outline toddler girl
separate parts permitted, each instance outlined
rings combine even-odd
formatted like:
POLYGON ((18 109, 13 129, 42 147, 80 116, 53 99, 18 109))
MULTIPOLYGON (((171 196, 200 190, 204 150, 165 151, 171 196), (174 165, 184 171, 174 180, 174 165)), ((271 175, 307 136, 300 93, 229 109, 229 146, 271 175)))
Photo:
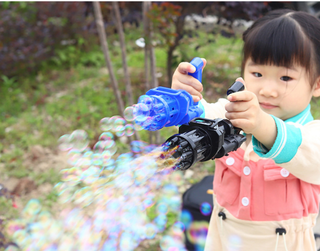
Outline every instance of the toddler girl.
POLYGON ((290 10, 274 10, 256 21, 243 35, 244 46, 243 51, 242 74, 243 78, 238 78, 245 86, 245 90, 229 95, 227 99, 220 99, 214 104, 207 103, 201 96, 202 86, 200 82, 186 73, 196 71, 190 63, 180 63, 173 76, 172 89, 183 89, 189 92, 204 109, 206 118, 228 118, 234 126, 242 129, 247 139, 237 151, 232 152, 227 156, 215 160, 216 164, 214 180, 214 209, 211 217, 205 250, 228 251, 232 250, 251 251, 268 251, 272 250, 309 251, 316 250, 313 231, 319 207, 320 177, 320 120, 314 120, 310 112, 310 101, 313 96, 320 97, 320 21, 307 13, 290 10))

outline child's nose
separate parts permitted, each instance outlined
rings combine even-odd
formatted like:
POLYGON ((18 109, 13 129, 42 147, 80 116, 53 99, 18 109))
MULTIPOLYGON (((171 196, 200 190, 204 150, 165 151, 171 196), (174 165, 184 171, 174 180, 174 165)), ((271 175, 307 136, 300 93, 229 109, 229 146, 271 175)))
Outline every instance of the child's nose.
POLYGON ((278 84, 271 81, 266 81, 268 82, 264 83, 260 90, 259 94, 266 97, 270 97, 274 98, 278 97, 279 93, 278 84))

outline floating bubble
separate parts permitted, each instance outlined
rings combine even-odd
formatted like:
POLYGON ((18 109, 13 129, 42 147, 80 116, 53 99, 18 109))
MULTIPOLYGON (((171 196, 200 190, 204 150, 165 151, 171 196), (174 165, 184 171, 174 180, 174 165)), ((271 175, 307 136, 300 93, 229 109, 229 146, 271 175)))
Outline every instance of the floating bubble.
POLYGON ((186 232, 188 238, 191 243, 199 245, 204 247, 208 231, 208 227, 209 223, 206 221, 195 221, 193 222, 192 222, 186 232))
POLYGON ((113 127, 113 131, 117 132, 119 131, 123 131, 126 123, 125 121, 126 120, 120 117, 118 118, 114 121, 113 127))
POLYGON ((110 132, 106 132, 102 133, 99 137, 99 141, 113 141, 114 139, 114 137, 112 133, 110 132))
POLYGON ((114 130, 115 126, 114 128, 115 122, 116 120, 122 117, 119 116, 117 115, 115 116, 111 116, 113 117, 109 118, 110 130, 114 130))
POLYGON ((66 134, 62 136, 58 139, 58 148, 62 151, 69 151, 73 146, 70 140, 70 135, 68 134, 66 134))
POLYGON ((147 143, 142 141, 132 141, 130 147, 131 145, 131 151, 134 153, 139 153, 143 152, 145 148, 147 145, 147 143))
MULTIPOLYGON (((151 128, 149 129, 153 130, 153 127, 150 125, 155 121, 155 117, 148 116, 146 117, 145 118, 142 124, 143 129, 144 128, 151 128)), ((155 128, 154 130, 158 129, 159 128, 155 128)))
MULTIPOLYGON (((104 170, 113 171, 115 168, 115 161, 114 159, 110 159, 104 166, 104 170)), ((110 153, 108 152, 107 152, 108 154, 110 153)))
POLYGON ((88 134, 83 130, 75 130, 70 136, 70 141, 72 144, 72 148, 81 152, 85 150, 87 147, 89 143, 88 134))
POLYGON ((126 136, 128 136, 128 137, 133 135, 135 131, 134 128, 133 124, 129 124, 125 125, 124 131, 126 136))
POLYGON ((40 223, 42 227, 47 228, 53 224, 53 220, 52 216, 49 212, 45 211, 43 211, 39 214, 38 219, 39 225, 40 223))
POLYGON ((102 251, 117 251, 118 249, 118 243, 117 239, 110 239, 106 240, 103 246, 102 251))
POLYGON ((141 126, 139 123, 138 125, 136 121, 132 121, 132 123, 134 127, 134 128, 136 131, 140 131, 143 130, 142 124, 141 126))
POLYGON ((54 189, 58 194, 62 192, 67 186, 65 182, 61 182, 57 183, 54 187, 54 189))
POLYGON ((145 121, 148 116, 149 116, 150 112, 150 110, 147 105, 142 103, 139 103, 134 106, 133 112, 136 123, 137 122, 145 121))
POLYGON ((110 122, 110 118, 108 117, 106 117, 100 120, 100 129, 103 131, 107 131, 111 130, 112 126, 110 122))
POLYGON ((23 209, 22 213, 22 217, 24 217, 26 219, 35 219, 36 215, 40 212, 41 208, 41 206, 40 202, 36 199, 31 199, 27 204, 25 208, 23 209))
POLYGON ((73 168, 63 169, 61 171, 60 170, 61 180, 66 182, 69 181, 73 181, 75 182, 80 180, 79 175, 80 177, 81 170, 77 167, 71 167, 73 168))
POLYGON ((106 150, 107 151, 103 151, 101 154, 102 164, 103 166, 107 166, 112 156, 110 151, 106 150))
POLYGON ((127 188, 133 184, 133 178, 131 174, 129 173, 126 173, 122 174, 115 178, 114 183, 116 187, 125 189, 126 188, 127 188))
POLYGON ((67 155, 68 159, 68 163, 72 165, 72 166, 76 166, 78 162, 82 156, 82 153, 80 151, 76 150, 70 150, 67 155))
POLYGON ((192 223, 193 218, 191 214, 188 210, 183 209, 180 216, 180 220, 184 225, 187 230, 189 228, 191 223, 192 223))
POLYGON ((142 103, 146 105, 148 110, 151 110, 153 107, 154 100, 151 96, 147 95, 143 95, 139 97, 138 103, 142 103))
POLYGON ((117 151, 117 147, 115 141, 111 141, 113 142, 110 142, 110 144, 108 144, 106 151, 109 151, 109 153, 111 156, 114 155, 117 151))
POLYGON ((124 111, 124 118, 128 121, 133 121, 135 119, 134 116, 134 106, 131 106, 127 107, 124 111))
POLYGON ((123 130, 116 131, 116 136, 121 137, 125 135, 125 130, 124 129, 126 128, 123 127, 123 130))
POLYGON ((74 230, 80 227, 83 223, 84 218, 85 218, 81 210, 77 207, 76 207, 71 210, 71 211, 68 212, 66 211, 62 213, 66 213, 65 217, 63 217, 64 219, 64 223, 63 225, 65 229, 67 229, 74 230))
POLYGON ((20 251, 20 248, 16 246, 13 245, 15 244, 10 243, 9 245, 8 243, 8 247, 4 250, 7 251, 20 251))
POLYGON ((156 224, 158 231, 159 232, 160 232, 164 231, 167 221, 167 216, 165 214, 161 214, 159 215, 154 219, 154 223, 156 224))
POLYGON ((157 206, 157 212, 160 214, 166 214, 168 211, 168 205, 165 203, 159 203, 157 206))
POLYGON ((118 164, 126 164, 131 161, 133 160, 133 154, 131 153, 125 153, 121 154, 117 157, 116 162, 118 164))
POLYGON ((200 211, 203 215, 207 216, 211 214, 212 208, 211 204, 207 202, 203 202, 200 206, 200 211))
POLYGON ((81 207, 85 207, 91 204, 93 200, 93 195, 92 191, 90 187, 85 187, 78 190, 74 193, 74 197, 73 198, 75 203, 80 205, 81 207))
POLYGON ((23 229, 15 231, 12 237, 17 243, 20 247, 26 246, 25 245, 28 240, 28 232, 27 234, 26 230, 23 229))
POLYGON ((103 157, 101 152, 101 155, 98 151, 96 154, 95 152, 92 156, 92 165, 97 166, 102 166, 103 164, 103 157))
POLYGON ((73 196, 74 189, 72 187, 68 187, 64 189, 58 194, 59 196, 59 198, 58 198, 61 203, 65 203, 71 201, 71 200, 73 196))
POLYGON ((160 244, 161 250, 166 251, 170 250, 168 249, 175 245, 175 240, 170 236, 166 235, 164 236, 163 236, 160 242, 160 244))
POLYGON ((145 227, 145 234, 147 239, 153 239, 155 236, 157 232, 157 228, 154 223, 148 223, 145 227))
POLYGON ((111 156, 115 154, 117 150, 116 144, 115 141, 111 140, 105 140, 103 141, 99 141, 94 145, 93 149, 95 153, 100 153, 100 154, 104 152, 105 151, 109 151, 109 152, 111 156))
POLYGON ((81 179, 84 183, 88 185, 91 184, 96 181, 99 177, 101 171, 100 168, 99 168, 95 166, 92 166, 89 168, 81 174, 81 179))

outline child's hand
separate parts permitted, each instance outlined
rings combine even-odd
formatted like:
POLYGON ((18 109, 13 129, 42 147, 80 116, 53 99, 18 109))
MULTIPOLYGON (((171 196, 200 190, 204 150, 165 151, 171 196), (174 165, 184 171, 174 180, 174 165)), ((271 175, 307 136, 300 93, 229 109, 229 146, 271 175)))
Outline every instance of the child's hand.
MULTIPOLYGON (((263 112, 260 107, 257 97, 254 93, 246 90, 237 92, 231 94, 227 97, 230 103, 226 104, 225 108, 227 112, 225 116, 229 119, 234 126, 242 129, 245 133, 249 134, 253 134, 259 127, 262 121, 262 117, 264 116, 263 112)), ((235 81, 239 81, 245 84, 243 78, 239 78, 235 81)))
MULTIPOLYGON (((203 87, 201 83, 195 78, 187 74, 189 73, 193 73, 197 70, 196 69, 193 65, 187 62, 181 62, 175 71, 172 78, 172 83, 171 88, 176 90, 181 89, 186 91, 190 94, 192 95, 194 102, 199 102, 202 97, 201 93, 203 89, 203 87)), ((202 59, 204 63, 203 69, 206 65, 206 61, 203 57, 202 59)))

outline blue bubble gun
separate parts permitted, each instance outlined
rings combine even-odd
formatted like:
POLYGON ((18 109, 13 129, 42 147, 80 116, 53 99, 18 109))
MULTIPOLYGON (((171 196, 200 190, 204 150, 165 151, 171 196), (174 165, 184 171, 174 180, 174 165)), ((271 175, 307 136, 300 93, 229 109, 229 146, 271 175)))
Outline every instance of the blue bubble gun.
MULTIPOLYGON (((181 125, 187 123, 196 117, 200 117, 203 112, 202 108, 198 106, 198 102, 193 102, 192 96, 186 90, 174 90, 170 88, 162 87, 158 87, 148 91, 145 95, 140 96, 137 104, 133 106, 133 117, 136 124, 142 126, 143 129, 151 131, 155 131, 165 127, 181 125)), ((193 73, 187 73, 202 82, 202 73, 203 61, 198 56, 190 62, 197 70, 193 73)))

